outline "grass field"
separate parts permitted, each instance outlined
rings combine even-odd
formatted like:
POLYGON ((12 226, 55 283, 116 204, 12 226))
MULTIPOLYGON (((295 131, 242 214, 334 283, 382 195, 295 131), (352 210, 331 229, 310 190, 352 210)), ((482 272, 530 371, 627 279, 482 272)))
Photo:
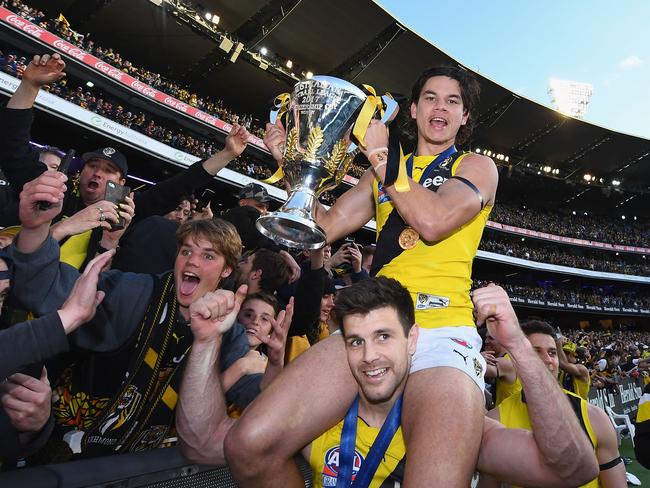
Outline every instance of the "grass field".
POLYGON ((641 486, 650 488, 650 471, 639 464, 636 460, 631 441, 628 439, 624 439, 620 447, 620 454, 624 457, 628 457, 634 461, 631 464, 626 466, 626 470, 638 477, 642 484, 641 486))

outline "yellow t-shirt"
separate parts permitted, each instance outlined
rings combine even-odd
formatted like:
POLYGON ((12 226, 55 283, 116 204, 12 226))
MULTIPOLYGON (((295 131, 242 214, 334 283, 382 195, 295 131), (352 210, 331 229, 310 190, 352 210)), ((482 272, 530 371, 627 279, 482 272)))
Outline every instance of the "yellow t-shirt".
POLYGON ((60 261, 68 264, 78 269, 80 269, 86 259, 91 236, 92 230, 87 231, 76 235, 70 236, 60 248, 60 261))
MULTIPOLYGON (((453 233, 437 242, 426 242, 420 238, 415 247, 404 251, 384 266, 377 275, 390 277, 397 280, 409 290, 416 305, 415 315, 416 321, 420 327, 431 328, 450 326, 470 326, 474 324, 473 307, 469 294, 471 283, 472 263, 477 251, 480 240, 492 206, 486 206, 475 217, 453 233)), ((379 184, 379 180, 375 179, 373 190, 376 212, 377 236, 382 229, 394 207, 388 195, 379 184)), ((459 165, 467 154, 463 154, 451 165, 443 163, 430 174, 421 184, 435 191, 447 179, 455 174, 459 165)), ((412 176, 413 180, 417 183, 434 156, 418 156, 414 158, 412 176)))
MULTIPOLYGON (((522 386, 518 378, 518 376, 513 383, 509 383, 497 377, 496 384, 496 389, 495 406, 499 406, 505 399, 509 398, 513 394, 521 392, 522 386)), ((506 353, 503 357, 508 359, 511 357, 506 353)))
MULTIPOLYGON (((530 420, 526 403, 522 400, 522 393, 516 395, 512 395, 501 403, 498 408, 501 423, 508 428, 519 428, 528 430, 532 430, 530 420)), ((571 404, 583 427, 586 431, 595 450, 597 446, 597 439, 590 422, 587 409, 589 405, 585 400, 571 392, 564 390, 569 399, 571 404)), ((598 488, 601 486, 597 478, 582 486, 582 488, 598 488)))
POLYGON ((639 403, 636 419, 637 427, 638 429, 638 424, 650 421, 650 386, 645 386, 644 391, 639 403))
MULTIPOLYGON (((309 462, 313 473, 313 484, 314 488, 335 487, 339 464, 340 443, 343 426, 343 420, 312 442, 309 462)), ((406 450, 400 426, 395 434, 368 488, 378 488, 388 486, 400 486, 403 479, 406 450)), ((357 433, 353 474, 353 480, 379 432, 379 428, 371 427, 362 419, 358 416, 357 423, 357 433)))

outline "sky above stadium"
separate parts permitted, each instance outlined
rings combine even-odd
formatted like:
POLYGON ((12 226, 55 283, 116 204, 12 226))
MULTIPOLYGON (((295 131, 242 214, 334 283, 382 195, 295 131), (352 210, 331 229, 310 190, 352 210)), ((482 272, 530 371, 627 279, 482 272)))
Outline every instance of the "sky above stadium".
POLYGON ((650 138, 650 27, 650 2, 639 0, 612 2, 601 0, 548 0, 541 2, 514 0, 463 0, 377 0, 384 8, 405 25, 463 64, 518 94, 550 107, 550 98, 547 93, 549 81, 552 77, 593 84, 593 94, 584 120, 622 132, 650 138))

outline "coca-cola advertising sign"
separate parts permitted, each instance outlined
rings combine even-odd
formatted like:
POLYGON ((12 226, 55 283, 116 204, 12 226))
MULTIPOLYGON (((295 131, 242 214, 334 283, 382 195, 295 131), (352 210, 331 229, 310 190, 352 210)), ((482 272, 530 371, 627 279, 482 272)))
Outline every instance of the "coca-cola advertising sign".
POLYGON ((20 29, 34 37, 40 38, 42 34, 46 31, 22 18, 14 14, 11 14, 6 17, 6 22, 20 29))
POLYGON ((87 54, 83 50, 67 42, 60 39, 57 39, 52 43, 53 47, 74 58, 83 62, 87 54))
POLYGON ((145 84, 136 79, 129 83, 131 87, 140 93, 151 98, 155 98, 159 92, 145 84))
POLYGON ((163 101, 166 105, 173 107, 178 110, 184 113, 188 113, 188 110, 189 106, 182 102, 172 97, 168 96, 166 96, 163 101))
POLYGON ((129 76, 120 70, 102 61, 99 61, 94 64, 95 68, 106 75, 119 81, 122 81, 123 77, 129 76))

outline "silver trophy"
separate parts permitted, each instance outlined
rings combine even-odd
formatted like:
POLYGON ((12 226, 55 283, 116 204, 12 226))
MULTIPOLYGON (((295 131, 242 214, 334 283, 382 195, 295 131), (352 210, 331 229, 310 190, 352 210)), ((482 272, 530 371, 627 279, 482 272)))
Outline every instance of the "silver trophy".
MULTIPOLYGON (((288 102, 285 145, 283 159, 280 165, 286 182, 290 189, 288 199, 279 210, 262 216, 255 223, 261 233, 277 242, 291 247, 303 249, 318 249, 326 243, 326 234, 316 223, 312 214, 318 196, 325 191, 335 188, 343 179, 359 150, 349 137, 368 97, 360 88, 343 80, 326 76, 316 76, 296 84, 288 102)), ((390 96, 383 96, 380 102, 384 106, 382 121, 392 120, 397 111, 397 104, 390 96)), ((280 114, 276 110, 270 114, 272 124, 280 114)))

